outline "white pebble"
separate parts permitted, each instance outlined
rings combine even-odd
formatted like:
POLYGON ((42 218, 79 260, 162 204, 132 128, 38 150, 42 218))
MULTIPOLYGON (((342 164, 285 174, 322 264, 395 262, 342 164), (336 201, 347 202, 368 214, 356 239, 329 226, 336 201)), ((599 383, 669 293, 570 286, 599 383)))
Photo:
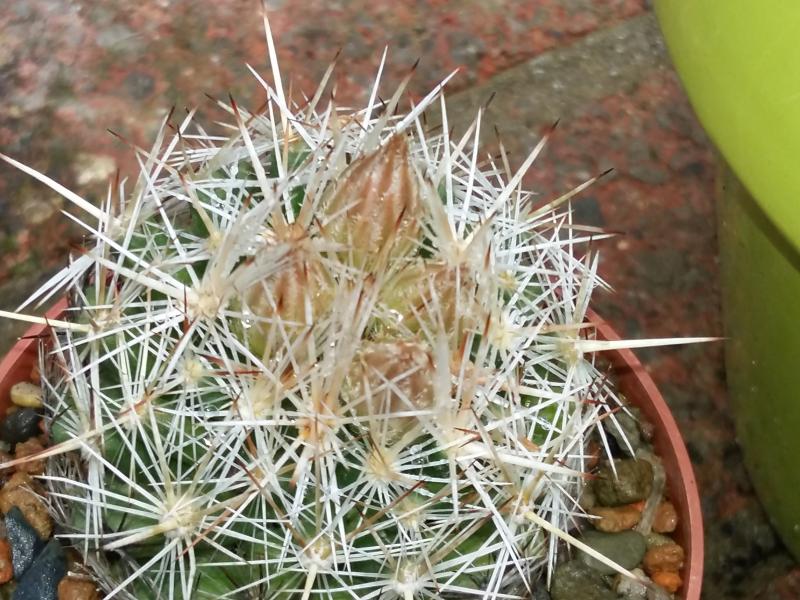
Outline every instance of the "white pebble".
MULTIPOLYGON (((618 582, 616 588, 617 593, 621 595, 627 600, 636 600, 641 599, 643 600, 647 597, 648 589, 647 585, 639 581, 633 580, 623 576, 619 576, 618 582)), ((645 574, 642 570, 637 568, 632 571, 633 574, 638 576, 643 580, 648 580, 645 574)))

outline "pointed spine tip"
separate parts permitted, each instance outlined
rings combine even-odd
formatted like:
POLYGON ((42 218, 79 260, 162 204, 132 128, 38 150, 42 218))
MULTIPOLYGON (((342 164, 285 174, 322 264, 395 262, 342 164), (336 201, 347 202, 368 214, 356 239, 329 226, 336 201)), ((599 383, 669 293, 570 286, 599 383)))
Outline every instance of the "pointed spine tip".
POLYGON ((241 116, 238 105, 230 92, 229 91, 228 96, 231 108, 233 110, 235 117, 237 121, 241 122, 241 116))
POLYGON ((602 178, 614 172, 615 169, 616 168, 612 167, 605 170, 598 175, 598 179, 602 178))

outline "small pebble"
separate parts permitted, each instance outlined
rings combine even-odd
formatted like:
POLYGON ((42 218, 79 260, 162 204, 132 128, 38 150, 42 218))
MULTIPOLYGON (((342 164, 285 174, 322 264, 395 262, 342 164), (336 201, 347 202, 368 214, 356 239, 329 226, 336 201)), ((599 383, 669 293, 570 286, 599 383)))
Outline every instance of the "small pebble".
POLYGON ((0 587, 0 600, 13 600, 16 586, 16 582, 12 579, 11 581, 1 586, 0 587))
POLYGON ((648 549, 658 546, 672 544, 675 542, 671 538, 662 534, 656 533, 651 533, 646 536, 646 543, 648 549))
POLYGON ((93 581, 73 576, 67 576, 59 582, 58 591, 58 600, 99 600, 99 594, 96 586, 93 581))
POLYGON ((17 472, 6 483, 0 491, 0 509, 3 513, 7 513, 15 506, 19 508, 27 521, 39 534, 44 539, 49 538, 52 531, 52 522, 46 506, 36 492, 38 487, 27 473, 17 472))
POLYGON ((42 391, 40 387, 29 382, 25 381, 14 384, 10 391, 10 397, 12 402, 16 405, 22 407, 35 408, 39 408, 43 406, 42 391))
POLYGON ((29 377, 30 382, 39 386, 41 382, 41 375, 38 362, 36 362, 32 368, 29 377))
POLYGON ((674 506, 671 502, 665 501, 658 506, 655 513, 652 529, 657 533, 670 533, 675 531, 678 523, 678 517, 677 512, 674 506))
POLYGON ((531 600, 553 600, 545 584, 539 584, 534 588, 533 592, 533 596, 531 600))
MULTIPOLYGON (((0 450, 0 464, 4 464, 10 461, 14 458, 11 454, 5 451, 0 450)), ((4 481, 11 477, 14 471, 11 467, 0 471, 0 481, 4 481)))
POLYGON ((552 600, 617 600, 617 594, 609 587, 601 573, 578 561, 574 560, 558 566, 554 572, 550 593, 552 600))
POLYGON ((9 512, 14 505, 13 500, 14 496, 13 494, 18 488, 34 486, 35 484, 33 480, 28 474, 24 473, 15 472, 7 481, 0 490, 0 510, 5 514, 9 512))
POLYGON ((25 573, 18 581, 13 600, 58 600, 58 586, 60 581, 67 573, 65 552, 57 540, 50 540, 25 573))
POLYGON ((615 439, 620 448, 626 455, 631 456, 631 448, 634 453, 643 446, 642 435, 640 425, 641 420, 638 409, 634 407, 626 407, 632 414, 622 410, 614 414, 614 419, 607 419, 604 424, 604 430, 615 439))
POLYGON ((676 593, 683 583, 680 574, 676 571, 658 571, 651 575, 653 582, 660 586, 670 593, 676 593))
MULTIPOLYGON (((34 455, 44 450, 43 444, 36 438, 30 438, 24 442, 18 443, 15 449, 15 457, 18 459, 34 455)), ((45 471, 46 459, 35 459, 21 464, 16 467, 17 471, 35 475, 41 474, 45 471)))
POLYGON ((677 571, 682 568, 684 561, 684 552, 682 547, 674 543, 649 548, 643 558, 642 565, 645 571, 652 576, 654 573, 664 571, 677 571))
POLYGON ((11 580, 14 574, 12 557, 11 552, 11 547, 9 543, 6 539, 0 539, 0 584, 5 583, 11 580))
POLYGON ((654 476, 653 468, 650 462, 645 460, 626 459, 614 461, 616 476, 609 463, 601 466, 593 483, 593 487, 598 503, 603 506, 617 506, 634 503, 641 500, 645 500, 651 493, 654 476))
POLYGON ((6 516, 5 520, 11 552, 14 578, 19 579, 32 563, 36 555, 41 551, 45 544, 35 529, 29 524, 18 507, 12 507, 6 516))
POLYGON ((580 498, 580 506, 587 512, 597 504, 594 492, 591 485, 586 485, 582 491, 580 498))
POLYGON ((638 524, 641 517, 641 511, 631 506, 622 506, 618 507, 595 507, 589 513, 600 518, 591 521, 593 525, 597 530, 605 532, 618 532, 631 529, 638 524))
POLYGON ((21 408, 13 412, 8 412, 7 417, 0 422, 0 439, 15 445, 39 434, 41 430, 39 426, 41 417, 36 411, 30 408, 21 408))
MULTIPOLYGON (((645 583, 620 575, 616 577, 617 584, 615 588, 618 594, 625 600, 646 600, 648 588, 645 583)), ((648 579, 645 574, 641 569, 637 568, 630 571, 641 579, 646 581, 648 579)))
POLYGON ((665 589, 658 585, 651 585, 648 589, 647 600, 675 600, 672 594, 666 591, 665 589))
MULTIPOLYGON (((606 533, 598 531, 587 531, 580 537, 581 541, 620 566, 627 569, 631 569, 639 566, 646 551, 646 543, 643 536, 635 531, 625 531, 617 533, 606 533)), ((585 564, 602 574, 616 574, 615 569, 602 563, 596 559, 583 552, 578 552, 579 559, 585 564)))

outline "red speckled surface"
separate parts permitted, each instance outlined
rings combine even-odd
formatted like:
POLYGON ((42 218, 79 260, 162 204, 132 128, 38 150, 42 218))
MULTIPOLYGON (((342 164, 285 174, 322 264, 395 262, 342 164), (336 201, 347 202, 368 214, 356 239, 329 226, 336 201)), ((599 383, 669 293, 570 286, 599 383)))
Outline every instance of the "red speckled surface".
MULTIPOLYGON (((130 149, 105 131, 108 127, 138 145, 147 145, 170 107, 200 106, 201 117, 215 113, 205 94, 224 98, 230 92, 245 105, 260 105, 260 90, 245 64, 265 69, 265 42, 257 0, 229 0, 217 3, 159 0, 125 3, 95 0, 56 2, 41 0, 5 0, 0 21, 0 149, 97 199, 104 193, 108 175, 118 168, 128 174, 137 168, 130 149)), ((384 45, 392 46, 385 80, 396 84, 417 59, 421 59, 409 89, 412 98, 424 93, 455 68, 462 70, 449 89, 453 93, 531 58, 572 42, 601 27, 613 25, 645 11, 643 0, 538 0, 534 3, 516 0, 410 1, 395 2, 359 0, 347 2, 274 2, 271 20, 279 45, 284 74, 296 93, 313 93, 318 78, 339 49, 344 67, 337 74, 337 99, 341 104, 356 100, 372 80, 384 45)), ((42 189, 20 175, 4 169, 0 174, 0 196, 3 200, 0 227, 0 280, 53 268, 62 261, 66 222, 57 215, 62 203, 43 199, 42 189), (58 234, 43 240, 36 232, 44 230, 58 234)))
MULTIPOLYGON (((721 334, 714 206, 716 157, 691 111, 668 60, 646 0, 289 0, 271 2, 271 18, 284 74, 296 94, 313 92, 313 84, 338 50, 342 50, 336 97, 339 103, 361 100, 386 43, 391 46, 386 74, 388 92, 420 57, 410 88, 412 97, 422 94, 454 68, 462 69, 447 92, 456 126, 464 127, 477 105, 496 92, 485 122, 496 123, 516 165, 555 119, 562 119, 551 144, 526 179, 546 199, 611 166, 615 172, 584 193, 575 205, 579 220, 621 233, 603 244, 602 272, 616 292, 597 295, 595 307, 623 336, 717 335, 721 334)), ((130 148, 105 130, 109 127, 134 143, 147 145, 170 107, 200 106, 200 121, 208 122, 218 114, 204 93, 221 98, 231 92, 242 105, 256 107, 261 103, 260 89, 244 65, 248 62, 264 72, 266 51, 257 0, 227 0, 223 2, 75 0, 4 0, 0 17, 0 150, 43 171, 89 199, 98 200, 116 169, 127 175, 136 172, 130 148)), ((721 347, 714 344, 637 352, 664 395, 682 429, 700 484, 707 536, 704 599, 799 599, 797 570, 767 522, 741 464, 725 392, 721 347)), ((59 213, 64 203, 49 191, 6 165, 0 165, 0 308, 11 308, 33 289, 42 276, 64 262, 69 247, 81 241, 59 213)), ((0 347, 7 349, 19 330, 3 326, 0 347)), ((496 142, 489 126, 486 137, 489 149, 496 142)))

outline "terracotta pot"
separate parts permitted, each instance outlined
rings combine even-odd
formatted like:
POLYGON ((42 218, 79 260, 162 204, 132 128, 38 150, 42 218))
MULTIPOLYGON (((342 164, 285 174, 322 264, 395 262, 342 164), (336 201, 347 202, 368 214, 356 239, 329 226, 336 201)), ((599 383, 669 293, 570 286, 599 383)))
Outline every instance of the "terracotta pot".
MULTIPOLYGON (((678 595, 681 600, 700 600, 704 565, 704 536, 699 492, 690 459, 677 424, 661 394, 650 376, 630 349, 602 353, 611 362, 613 373, 612 380, 629 401, 640 409, 643 416, 654 428, 653 444, 655 452, 661 459, 665 470, 669 495, 679 515, 679 525, 674 538, 685 549, 686 557, 682 576, 684 583, 678 595)), ((609 340, 621 339, 602 318, 591 312, 588 318, 595 324, 599 338, 609 340)))
MULTIPOLYGON (((10 389, 17 382, 30 379, 32 369, 38 362, 39 342, 43 337, 47 329, 45 325, 32 325, 0 361, 0 418, 4 418, 10 403, 10 389)), ((47 312, 46 316, 55 319, 62 315, 67 306, 67 299, 62 299, 47 312)))
MULTIPOLYGON (((683 573, 684 584, 678 596, 682 600, 700 600, 703 569, 704 544, 702 518, 698 490, 690 460, 677 425, 660 393, 640 362, 629 349, 603 353, 606 359, 610 360, 618 388, 630 402, 639 408, 644 416, 655 428, 653 442, 656 453, 661 457, 666 474, 669 493, 679 515, 679 528, 675 536, 686 552, 686 561, 683 573)), ((36 363, 39 341, 46 330, 45 325, 33 325, 0 362, 0 414, 4 415, 9 404, 9 390, 14 383, 29 378, 32 367, 36 363)), ((594 314, 590 314, 590 320, 596 324, 599 337, 608 340, 618 340, 618 336, 608 324, 594 314)), ((63 311, 66 303, 62 301, 48 312, 48 317, 57 318, 63 311)))

